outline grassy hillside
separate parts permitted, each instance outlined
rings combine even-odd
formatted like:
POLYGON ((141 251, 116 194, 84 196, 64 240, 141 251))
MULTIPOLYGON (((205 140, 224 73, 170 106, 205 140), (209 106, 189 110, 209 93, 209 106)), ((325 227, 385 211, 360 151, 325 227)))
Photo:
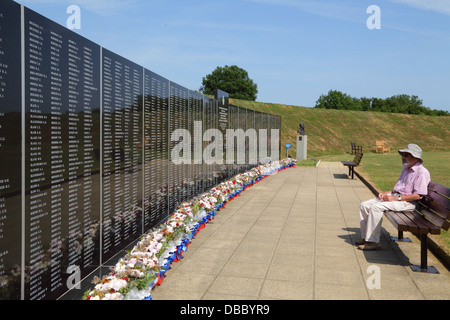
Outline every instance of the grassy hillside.
POLYGON ((234 99, 230 99, 231 104, 282 116, 281 149, 283 155, 285 151, 284 147, 285 143, 291 143, 293 148, 290 154, 296 156, 296 137, 299 123, 305 123, 305 131, 308 136, 308 157, 317 157, 323 155, 341 154, 351 152, 350 142, 354 142, 358 145, 362 145, 364 152, 375 152, 375 140, 384 140, 391 144, 391 150, 396 150, 404 147, 409 143, 416 143, 421 146, 424 151, 450 151, 450 117, 443 117, 356 111, 319 109, 270 103, 254 102, 234 99))

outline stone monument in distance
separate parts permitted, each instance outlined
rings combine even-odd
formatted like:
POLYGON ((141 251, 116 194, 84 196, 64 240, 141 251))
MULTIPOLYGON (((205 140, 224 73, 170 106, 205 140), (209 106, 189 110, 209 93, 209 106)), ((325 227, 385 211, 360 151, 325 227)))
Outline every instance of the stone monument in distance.
POLYGON ((304 122, 299 124, 299 129, 297 133, 297 155, 296 159, 300 161, 301 160, 306 160, 307 158, 307 136, 305 133, 305 126, 304 122))

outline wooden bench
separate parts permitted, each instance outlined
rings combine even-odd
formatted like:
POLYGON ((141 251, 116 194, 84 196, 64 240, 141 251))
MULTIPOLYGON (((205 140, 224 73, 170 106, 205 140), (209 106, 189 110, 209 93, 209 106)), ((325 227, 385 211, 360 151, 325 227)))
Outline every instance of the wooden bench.
POLYGON ((380 140, 382 141, 376 141, 376 153, 383 153, 387 151, 389 154, 390 152, 390 145, 386 143, 387 142, 380 140))
POLYGON ((363 156, 363 153, 359 152, 357 152, 355 156, 353 161, 341 161, 342 164, 349 167, 349 177, 351 174, 351 178, 354 179, 354 167, 356 167, 359 165, 361 160, 363 156))
POLYGON ((411 265, 412 270, 416 271, 432 273, 439 273, 435 267, 427 266, 427 248, 428 234, 440 234, 442 229, 447 231, 450 227, 450 189, 431 181, 428 186, 428 194, 421 199, 416 206, 415 212, 402 212, 386 211, 385 215, 398 231, 398 238, 390 237, 394 241, 412 241, 403 237, 403 232, 408 231, 415 234, 420 238, 421 244, 421 265, 411 265))
POLYGON ((351 150, 353 151, 350 153, 355 155, 359 152, 363 153, 362 146, 356 146, 356 143, 355 142, 351 142, 351 150))

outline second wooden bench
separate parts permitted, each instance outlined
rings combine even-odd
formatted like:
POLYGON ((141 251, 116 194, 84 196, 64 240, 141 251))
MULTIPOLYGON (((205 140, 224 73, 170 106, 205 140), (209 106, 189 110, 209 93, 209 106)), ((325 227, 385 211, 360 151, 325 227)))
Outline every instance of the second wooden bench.
POLYGON ((349 167, 349 177, 351 174, 351 178, 354 179, 354 167, 357 167, 360 163, 363 156, 363 153, 359 152, 357 152, 353 160, 354 161, 341 161, 342 164, 349 167))

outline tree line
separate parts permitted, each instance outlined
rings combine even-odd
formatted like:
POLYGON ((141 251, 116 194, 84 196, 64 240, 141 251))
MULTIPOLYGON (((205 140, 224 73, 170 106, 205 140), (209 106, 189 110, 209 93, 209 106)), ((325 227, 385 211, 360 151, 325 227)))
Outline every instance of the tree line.
POLYGON ((395 113, 401 113, 422 115, 445 116, 449 116, 450 113, 447 111, 431 109, 427 107, 423 106, 423 101, 414 95, 399 94, 385 99, 377 98, 368 98, 364 97, 360 98, 353 97, 349 95, 336 90, 330 90, 327 95, 322 94, 316 102, 315 108, 335 109, 346 110, 369 111, 395 113))
POLYGON ((206 95, 213 95, 215 89, 219 89, 228 93, 230 98, 240 99, 244 100, 255 101, 258 93, 257 85, 249 76, 247 71, 235 65, 230 66, 226 65, 223 67, 218 66, 212 73, 202 78, 202 85, 200 88, 199 92, 206 95))

